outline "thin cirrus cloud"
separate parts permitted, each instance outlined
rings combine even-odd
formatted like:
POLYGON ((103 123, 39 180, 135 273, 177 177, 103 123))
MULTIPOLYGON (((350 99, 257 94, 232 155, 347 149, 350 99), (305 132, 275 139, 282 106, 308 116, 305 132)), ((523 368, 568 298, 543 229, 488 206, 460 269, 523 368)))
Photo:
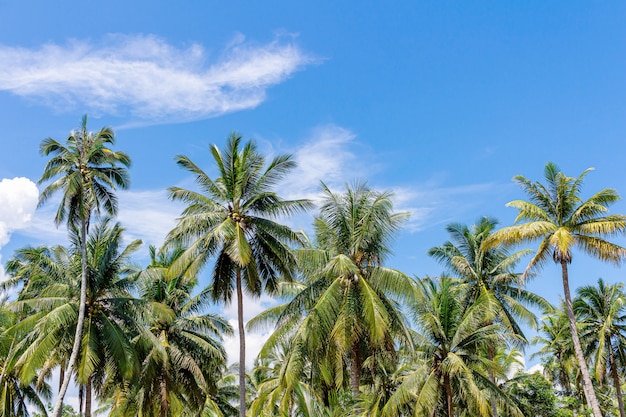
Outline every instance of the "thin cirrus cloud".
POLYGON ((201 44, 193 44, 185 48, 179 48, 154 35, 129 35, 111 34, 99 43, 75 40, 62 44, 50 43, 31 49, 0 44, 0 89, 25 98, 34 99, 56 108, 86 108, 91 112, 110 114, 116 116, 131 114, 135 119, 154 122, 199 120, 257 106, 265 99, 268 88, 285 80, 295 72, 316 61, 291 40, 278 39, 263 45, 248 42, 241 35, 218 56, 210 60, 201 44))

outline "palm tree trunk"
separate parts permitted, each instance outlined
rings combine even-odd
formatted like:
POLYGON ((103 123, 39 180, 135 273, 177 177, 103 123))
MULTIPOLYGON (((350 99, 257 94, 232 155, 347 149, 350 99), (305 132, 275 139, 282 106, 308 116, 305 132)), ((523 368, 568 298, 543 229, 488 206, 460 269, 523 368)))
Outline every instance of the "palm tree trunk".
POLYGON ((87 287, 87 252, 86 248, 87 228, 87 219, 82 219, 81 224, 81 246, 80 244, 82 269, 79 308, 79 312, 74 341, 71 354, 67 366, 67 371, 64 376, 62 384, 53 410, 52 417, 61 417, 63 401, 69 385, 71 374, 79 352, 85 318, 87 287))
POLYGON ((360 394, 360 379, 361 369, 358 352, 358 346, 354 346, 351 351, 350 359, 351 363, 350 372, 350 383, 354 399, 357 400, 360 394))
MULTIPOLYGON (((493 367, 494 366, 493 362, 495 357, 495 346, 491 345, 487 347, 487 353, 488 359, 491 363, 491 367, 489 370, 489 378, 492 384, 496 385, 496 381, 495 374, 493 367)), ((492 412, 492 417, 498 417, 496 398, 492 394, 490 399, 492 412)))
POLYGON ((610 341, 609 341, 608 345, 610 366, 617 397, 619 410, 620 414, 620 417, 625 417, 624 407, 623 400, 620 383, 620 380, 616 364, 613 350, 610 341))
POLYGON ((357 405, 360 397, 360 390, 361 368, 361 364, 359 352, 359 347, 357 343, 354 343, 351 350, 350 355, 350 382, 353 398, 355 402, 355 414, 357 414, 360 410, 357 405))
POLYGON ((602 417, 598 402, 590 376, 585 358, 582 349, 576 326, 576 319, 574 314, 569 285, 569 281, 567 263, 566 259, 561 259, 562 277, 567 313, 575 353, 579 366, 581 372, 583 389, 588 405, 591 409, 594 417, 602 417))
POLYGON ((160 392, 160 417, 166 417, 168 412, 169 406, 167 391, 167 384, 164 376, 161 374, 160 380, 160 384, 159 388, 160 392))
POLYGON ((445 374, 444 377, 444 386, 446 394, 447 412, 448 417, 454 417, 454 408, 452 390, 449 375, 445 374))
POLYGON ((92 384, 91 379, 88 379, 85 388, 85 412, 84 416, 87 417, 91 417, 92 401, 92 384))
POLYGON ((79 385, 78 399, 79 401, 79 415, 83 416, 84 404, 84 385, 80 384, 82 385, 79 385))
POLYGON ((60 393, 61 388, 64 380, 65 372, 65 367, 63 363, 61 363, 60 368, 60 372, 59 383, 58 392, 60 393))
POLYGON ((240 417, 245 417, 246 413, 246 397, 245 380, 246 376, 245 369, 245 337, 243 315, 243 299, 241 277, 241 270, 238 268, 236 272, 237 305, 238 319, 238 325, 240 349, 239 362, 239 388, 240 406, 239 413, 240 417))

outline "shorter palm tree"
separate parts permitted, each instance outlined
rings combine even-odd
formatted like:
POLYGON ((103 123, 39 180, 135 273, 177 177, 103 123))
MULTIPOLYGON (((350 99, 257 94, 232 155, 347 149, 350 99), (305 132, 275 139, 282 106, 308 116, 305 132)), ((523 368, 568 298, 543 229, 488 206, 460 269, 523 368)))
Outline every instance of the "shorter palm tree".
POLYGON ((497 314, 489 296, 481 296, 469 307, 465 306, 459 281, 449 278, 427 278, 419 281, 414 303, 410 306, 419 331, 416 337, 416 355, 413 364, 400 378, 400 384, 382 410, 382 416, 396 416, 409 405, 413 409, 413 415, 446 416, 460 415, 460 409, 470 416, 491 416, 490 398, 496 398, 499 406, 510 415, 521 415, 519 411, 500 388, 490 381, 486 370, 493 366, 492 362, 485 358, 482 352, 485 346, 491 344, 500 345, 504 342, 502 328, 497 323, 487 324, 486 318, 493 317, 497 314))
POLYGON ((142 364, 138 379, 128 386, 122 387, 114 395, 120 397, 112 411, 112 416, 125 416, 134 413, 140 416, 192 416, 204 409, 208 411, 219 409, 213 402, 218 389, 216 384, 225 368, 226 354, 222 345, 222 335, 233 332, 230 326, 223 318, 210 314, 201 314, 211 297, 208 288, 193 297, 192 292, 198 282, 194 279, 186 277, 182 274, 174 276, 168 275, 168 269, 184 251, 180 248, 159 253, 151 246, 151 265, 140 274, 138 279, 140 298, 145 307, 144 311, 146 328, 137 336, 134 345, 142 364))
POLYGON ((577 296, 574 300, 574 310, 579 320, 584 323, 584 329, 580 336, 586 347, 587 352, 592 354, 596 381, 602 382, 607 372, 612 380, 615 389, 620 417, 625 417, 620 377, 618 369, 626 365, 623 361, 626 356, 626 295, 623 289, 623 283, 607 284, 600 278, 596 286, 588 285, 577 289, 577 296))
POLYGON ((84 413, 86 417, 91 415, 92 388, 100 393, 104 379, 116 378, 117 382, 129 377, 138 365, 130 344, 129 332, 135 325, 133 299, 129 292, 133 283, 124 276, 131 273, 130 256, 140 245, 141 241, 134 241, 125 247, 121 244, 124 230, 119 223, 111 225, 111 219, 105 218, 90 233, 86 244, 88 271, 85 326, 78 361, 75 367, 69 369, 67 361, 74 337, 73 332, 79 308, 79 283, 82 263, 80 233, 74 233, 72 247, 68 249, 59 246, 52 249, 26 249, 20 252, 12 267, 17 267, 18 276, 28 280, 17 301, 11 304, 11 308, 22 314, 27 311, 30 315, 12 328, 11 332, 19 332, 32 327, 18 345, 25 347, 17 362, 21 367, 21 376, 26 381, 31 380, 40 368, 44 377, 59 364, 65 373, 75 374, 85 403, 84 413))
POLYGON ((329 405, 329 395, 332 391, 339 392, 349 387, 355 403, 359 401, 364 368, 369 364, 375 366, 375 356, 386 353, 392 356, 399 343, 410 344, 409 331, 398 302, 412 292, 413 280, 399 271, 383 266, 383 261, 390 251, 389 244, 408 214, 394 212, 390 193, 371 190, 365 183, 358 183, 341 193, 335 193, 322 183, 324 197, 319 216, 315 219, 316 246, 296 250, 305 287, 292 298, 282 309, 275 334, 280 336, 270 338, 269 345, 289 339, 290 348, 281 371, 281 385, 288 395, 296 387, 305 370, 323 403, 329 405))
POLYGON ((51 396, 51 390, 45 382, 36 383, 36 378, 24 383, 19 377, 19 367, 16 363, 16 359, 21 353, 16 342, 20 336, 6 331, 16 324, 18 317, 6 308, 6 300, 1 300, 0 305, 0 416, 29 417, 29 407, 36 409, 44 415, 47 415, 44 400, 49 400, 51 396))

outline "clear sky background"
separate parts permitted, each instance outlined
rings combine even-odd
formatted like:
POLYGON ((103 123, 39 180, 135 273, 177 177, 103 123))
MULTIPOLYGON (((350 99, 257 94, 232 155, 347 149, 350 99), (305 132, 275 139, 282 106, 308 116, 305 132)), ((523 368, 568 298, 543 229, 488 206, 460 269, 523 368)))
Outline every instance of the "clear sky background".
MULTIPOLYGON (((37 187, 46 160, 37 153, 40 142, 48 136, 63 141, 86 113, 91 131, 110 125, 118 135, 115 149, 130 153, 132 189, 119 193, 120 213, 128 238, 142 238, 146 244, 160 245, 182 208, 168 201, 164 190, 173 185, 193 187, 191 176, 174 164, 174 155, 185 154, 212 174, 208 144, 222 145, 232 130, 256 141, 264 154, 292 153, 300 166, 278 190, 284 197, 316 197, 321 179, 335 189, 355 180, 366 180, 374 189, 394 189, 397 209, 411 211, 411 220, 396 241, 388 264, 414 276, 437 275, 443 271, 425 252, 448 239, 444 227, 451 222, 472 223, 484 215, 497 217, 503 226, 511 224, 517 212, 504 204, 525 196, 511 178, 519 173, 533 180, 542 180, 544 163, 552 160, 568 175, 576 176, 589 166, 597 169, 586 177, 583 197, 608 186, 626 194, 626 3, 569 1, 421 1, 180 1, 0 1, 0 257, 3 265, 18 247, 65 242, 65 228, 56 229, 52 222, 55 201, 36 211, 37 187)), ((610 282, 623 281, 623 271, 575 252, 570 276, 572 287, 595 283, 600 276, 610 282)), ((557 304, 562 291, 559 267, 549 263, 528 287, 557 304)), ((272 301, 265 298, 247 302, 247 318, 272 301)), ((288 220, 294 228, 310 229, 311 215, 288 220)), ((248 335, 251 352, 262 343, 263 335, 248 335)), ((234 305, 222 310, 230 320, 236 317, 234 305)), ((613 207, 614 213, 626 213, 626 205, 622 201, 613 207)), ((226 344, 235 359, 235 338, 226 344)))

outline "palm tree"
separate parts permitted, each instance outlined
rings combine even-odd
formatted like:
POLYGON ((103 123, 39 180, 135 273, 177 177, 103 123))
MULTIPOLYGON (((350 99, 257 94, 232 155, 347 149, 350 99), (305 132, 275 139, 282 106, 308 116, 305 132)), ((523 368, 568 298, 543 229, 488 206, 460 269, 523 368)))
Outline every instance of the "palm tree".
POLYGON ((130 341, 130 332, 136 325, 134 300, 128 291, 133 284, 126 276, 134 271, 130 263, 130 256, 138 247, 141 242, 137 240, 123 248, 122 243, 123 228, 119 224, 111 225, 110 219, 106 218, 90 231, 87 244, 88 272, 86 303, 87 307, 79 359, 73 370, 64 363, 74 336, 72 331, 77 320, 79 294, 77 290, 81 269, 81 258, 79 236, 73 236, 74 249, 69 251, 62 247, 49 250, 22 250, 18 259, 29 260, 19 271, 29 276, 29 282, 23 289, 18 300, 10 306, 18 312, 29 311, 32 315, 14 327, 13 332, 33 326, 18 344, 24 350, 16 362, 22 366, 21 374, 26 382, 34 377, 35 370, 43 369, 43 376, 47 375, 53 366, 60 365, 65 368, 64 374, 75 374, 81 393, 81 413, 84 399, 84 416, 91 417, 92 389, 101 394, 103 381, 108 378, 120 382, 130 377, 138 366, 130 341))
POLYGON ((390 193, 371 190, 363 182, 347 188, 344 193, 335 193, 322 183, 324 197, 320 212, 314 223, 317 246, 297 250, 301 272, 308 285, 281 309, 275 334, 280 335, 269 339, 270 344, 290 339, 291 348, 281 370, 281 383, 287 395, 295 388, 304 369, 308 366, 308 378, 322 391, 318 394, 328 406, 331 392, 341 392, 346 384, 351 391, 353 401, 357 404, 361 391, 363 366, 375 367, 382 362, 376 360, 377 355, 395 356, 396 342, 410 344, 409 331, 398 303, 413 292, 412 280, 401 272, 383 266, 391 240, 407 217, 408 213, 394 213, 390 193))
MULTIPOLYGON (((535 328, 537 324, 536 315, 525 306, 545 307, 549 304, 541 297, 522 288, 521 273, 512 272, 521 257, 529 254, 530 250, 519 251, 511 254, 505 248, 499 247, 485 248, 483 243, 493 232, 498 222, 493 218, 483 217, 471 227, 458 223, 452 223, 446 227, 451 239, 440 246, 431 248, 428 253, 446 267, 452 274, 461 279, 467 290, 465 295, 468 305, 472 304, 483 294, 492 297, 498 308, 497 321, 507 329, 519 343, 527 343, 519 322, 520 320, 535 328)), ((490 361, 495 359, 496 346, 490 345, 487 349, 487 356, 490 361)), ((492 415, 497 417, 496 400, 492 399, 492 415)), ((490 380, 495 383, 495 373, 490 372, 490 380)))
POLYGON ((569 286, 568 265, 572 260, 572 249, 576 247, 601 260, 619 264, 626 255, 626 249, 606 240, 605 237, 624 233, 626 229, 626 215, 607 215, 608 207, 620 198, 613 189, 603 189, 584 201, 579 197, 584 178, 591 168, 586 170, 577 178, 569 177, 564 174, 551 162, 545 165, 545 185, 540 182, 533 182, 520 175, 513 178, 529 196, 530 201, 516 200, 506 204, 519 210, 515 224, 495 232, 487 242, 487 248, 502 244, 511 245, 540 240, 539 247, 527 266, 525 274, 539 267, 550 258, 561 266, 563 287, 568 318, 576 357, 579 364, 583 380, 583 388, 587 402, 595 417, 601 417, 601 412, 589 373, 577 330, 569 286))
POLYGON ((21 353, 17 342, 22 335, 11 334, 7 330, 14 326, 18 318, 15 314, 6 308, 6 298, 0 301, 0 416, 29 417, 29 405, 39 410, 43 415, 47 415, 43 399, 49 399, 51 394, 49 386, 44 382, 37 384, 33 381, 22 381, 19 377, 19 368, 16 364, 16 359, 21 353))
POLYGON ((265 159, 257 150, 253 141, 241 145, 242 136, 232 133, 223 151, 213 144, 211 150, 220 177, 213 180, 185 155, 176 157, 177 164, 194 175, 201 191, 193 191, 173 186, 169 190, 171 199, 188 204, 177 224, 168 237, 168 245, 181 245, 187 248, 177 261, 172 265, 173 274, 183 273, 187 276, 195 276, 212 256, 216 257, 212 275, 211 293, 214 299, 229 303, 236 291, 240 348, 239 360, 240 366, 240 416, 245 416, 245 340, 243 314, 243 290, 253 296, 259 296, 264 289, 271 291, 275 286, 279 275, 287 279, 292 275, 295 259, 288 245, 301 243, 301 237, 288 227, 280 224, 271 219, 292 214, 310 207, 310 202, 306 200, 284 200, 273 191, 273 187, 296 165, 290 155, 278 155, 266 166, 265 159))
MULTIPOLYGON (((68 363, 68 368, 73 367, 78 357, 85 317, 87 280, 87 258, 86 239, 92 214, 99 214, 102 207, 108 215, 115 215, 117 211, 117 199, 113 191, 116 187, 127 188, 129 184, 128 170, 117 165, 130 166, 130 159, 125 153, 113 151, 107 147, 114 144, 114 133, 110 128, 106 127, 95 133, 87 131, 87 116, 84 115, 80 130, 71 132, 64 145, 52 138, 45 139, 40 146, 40 151, 44 156, 53 155, 45 167, 39 183, 54 180, 40 193, 39 206, 43 205, 53 194, 62 191, 63 195, 55 217, 56 226, 67 220, 67 225, 79 228, 80 233, 82 261, 81 288, 78 319, 72 351, 68 363)), ((53 410, 53 417, 61 417, 63 400, 70 381, 70 373, 66 373, 53 410)))
POLYGON ((443 278, 425 278, 418 281, 414 302, 409 305, 418 328, 416 339, 416 353, 410 367, 399 377, 400 383, 383 408, 381 416, 396 416, 409 405, 415 416, 443 416, 452 417, 456 415, 491 416, 490 398, 497 398, 500 406, 510 415, 520 415, 519 411, 502 390, 490 381, 485 370, 493 366, 493 362, 485 358, 482 351, 486 344, 500 345, 505 341, 501 325, 494 322, 487 324, 486 317, 496 318, 497 312, 491 298, 483 294, 470 306, 466 306, 463 295, 464 289, 457 279, 443 278))
POLYGON ((146 328, 136 337, 135 348, 141 359, 142 368, 137 379, 125 386, 114 385, 112 397, 118 398, 112 410, 112 416, 123 416, 130 415, 167 417, 172 416, 197 416, 201 410, 217 409, 214 399, 217 392, 217 382, 225 368, 226 354, 222 345, 222 335, 232 332, 230 325, 222 318, 211 314, 201 314, 211 297, 207 289, 192 297, 197 280, 183 275, 168 276, 167 270, 184 251, 180 248, 159 253, 151 246, 151 264, 139 275, 140 297, 145 306, 146 328))
POLYGON ((597 286, 585 286, 577 290, 577 296, 573 302, 574 311, 579 319, 585 323, 584 333, 581 334, 581 338, 593 353, 596 379, 601 383, 607 371, 607 363, 616 393, 620 417, 625 417, 620 378, 618 371, 618 360, 626 355, 626 295, 623 289, 623 283, 607 284, 599 278, 597 286))
POLYGON ((541 345, 540 349, 531 356, 531 359, 537 357, 541 357, 544 370, 544 375, 551 381, 553 385, 561 388, 563 394, 567 396, 574 394, 574 390, 572 386, 572 376, 578 371, 577 362, 574 356, 572 339, 570 333, 569 322, 564 304, 560 309, 553 309, 546 310, 539 329, 540 334, 532 338, 532 345, 541 345))

